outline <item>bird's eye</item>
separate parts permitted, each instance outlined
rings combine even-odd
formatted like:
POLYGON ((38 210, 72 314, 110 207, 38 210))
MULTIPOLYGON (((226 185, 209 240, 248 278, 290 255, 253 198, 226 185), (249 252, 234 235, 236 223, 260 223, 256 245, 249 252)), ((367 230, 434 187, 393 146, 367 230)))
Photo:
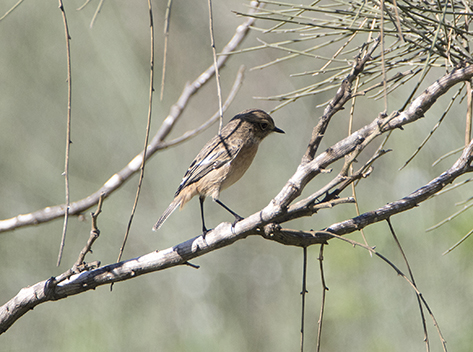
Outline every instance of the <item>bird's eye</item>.
POLYGON ((262 130, 266 130, 268 127, 269 126, 268 123, 260 123, 260 127, 262 130))

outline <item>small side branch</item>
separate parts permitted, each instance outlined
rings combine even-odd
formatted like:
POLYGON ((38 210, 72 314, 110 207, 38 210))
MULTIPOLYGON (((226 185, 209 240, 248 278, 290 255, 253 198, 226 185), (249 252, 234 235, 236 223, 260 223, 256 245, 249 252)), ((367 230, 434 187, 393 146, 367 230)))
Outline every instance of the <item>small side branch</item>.
POLYGON ((322 295, 320 312, 319 316, 317 334, 317 338, 316 351, 319 352, 320 350, 322 330, 323 319, 324 315, 325 307, 326 292, 329 290, 325 282, 325 278, 323 266, 323 258, 324 244, 322 244, 320 248, 318 260, 319 262, 320 273, 321 277, 322 295))
MULTIPOLYGON (((77 260, 72 269, 76 272, 80 272, 85 263, 84 261, 87 253, 92 252, 92 247, 93 243, 97 240, 100 234, 100 231, 97 226, 97 222, 98 216, 101 212, 104 197, 102 195, 99 200, 98 204, 97 209, 94 213, 91 213, 91 230, 89 238, 85 246, 81 251, 77 260)), ((100 265, 100 263, 97 264, 100 265)))
POLYGON ((209 16, 209 25, 211 44, 215 70, 215 75, 217 88, 217 92, 219 108, 219 125, 218 134, 220 135, 223 124, 222 96, 221 90, 220 77, 219 68, 217 62, 217 56, 215 40, 214 35, 213 22, 213 18, 212 1, 208 0, 209 16))
POLYGON ((150 28, 150 74, 149 101, 147 121, 145 135, 142 159, 140 169, 140 175, 134 202, 124 237, 122 244, 119 251, 117 262, 120 261, 126 244, 134 217, 138 203, 143 181, 147 156, 147 149, 149 138, 150 129, 152 114, 152 110, 154 90, 154 49, 155 45, 154 40, 154 27, 153 14, 151 0, 148 1, 150 28))
POLYGON ((66 126, 66 136, 65 159, 65 168, 63 174, 65 178, 65 196, 64 219, 63 227, 57 263, 58 267, 61 262, 65 241, 69 215, 70 198, 69 177, 69 160, 71 140, 71 121, 72 89, 71 59, 70 52, 70 41, 71 39, 64 6, 62 0, 59 0, 59 8, 62 14, 64 24, 66 41, 66 46, 67 74, 68 96, 66 126))
POLYGON ((313 130, 312 137, 307 150, 302 160, 302 164, 308 163, 314 158, 332 116, 340 110, 352 97, 351 87, 353 82, 359 74, 361 74, 367 61, 371 59, 371 55, 377 47, 379 42, 379 39, 375 40, 369 52, 366 52, 363 57, 359 56, 355 61, 354 65, 350 74, 344 79, 335 96, 330 102, 326 108, 323 115, 317 125, 313 130))
POLYGON ((300 348, 301 352, 303 352, 304 348, 305 316, 305 312, 306 294, 308 293, 307 288, 307 247, 303 247, 303 272, 302 283, 301 300, 302 298, 301 307, 301 333, 300 348))

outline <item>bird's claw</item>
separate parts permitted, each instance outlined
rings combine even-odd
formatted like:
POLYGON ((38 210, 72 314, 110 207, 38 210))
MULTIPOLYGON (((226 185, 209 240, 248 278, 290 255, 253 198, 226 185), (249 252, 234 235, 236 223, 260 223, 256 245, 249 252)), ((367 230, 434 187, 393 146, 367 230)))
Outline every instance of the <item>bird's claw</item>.
POLYGON ((210 230, 208 230, 208 229, 204 227, 202 230, 202 236, 204 240, 208 232, 212 231, 210 230))
POLYGON ((233 223, 232 222, 232 227, 234 228, 236 224, 237 223, 245 218, 242 217, 237 215, 235 215, 235 219, 233 223))

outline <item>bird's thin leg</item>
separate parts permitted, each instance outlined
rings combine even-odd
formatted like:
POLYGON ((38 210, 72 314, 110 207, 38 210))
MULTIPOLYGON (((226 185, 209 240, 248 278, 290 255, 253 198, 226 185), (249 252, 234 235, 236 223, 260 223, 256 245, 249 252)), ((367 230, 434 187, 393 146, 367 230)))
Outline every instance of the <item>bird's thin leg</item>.
POLYGON ((199 198, 200 204, 201 213, 202 227, 203 235, 204 239, 208 231, 205 225, 204 214, 204 209, 203 204, 205 200, 205 198, 204 196, 200 196, 199 198))
POLYGON ((243 219, 244 218, 240 216, 234 212, 221 202, 220 200, 216 199, 215 198, 215 202, 216 202, 229 212, 235 217, 235 222, 234 220, 233 226, 239 221, 243 219))

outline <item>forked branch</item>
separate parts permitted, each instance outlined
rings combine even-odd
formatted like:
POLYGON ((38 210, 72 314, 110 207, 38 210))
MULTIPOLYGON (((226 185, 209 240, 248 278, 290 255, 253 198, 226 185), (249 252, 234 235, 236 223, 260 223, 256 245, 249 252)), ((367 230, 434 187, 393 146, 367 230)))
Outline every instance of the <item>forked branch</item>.
MULTIPOLYGON (((104 285, 133 278, 140 275, 180 265, 185 265, 193 259, 252 235, 258 235, 287 245, 306 246, 318 243, 324 243, 333 237, 327 231, 338 236, 357 231, 369 225, 383 220, 412 208, 429 198, 460 176, 473 170, 473 141, 464 149, 462 155, 453 166, 427 184, 405 197, 380 208, 330 226, 322 231, 304 232, 280 228, 279 224, 292 219, 290 204, 300 193, 306 184, 332 163, 341 158, 348 155, 356 148, 362 151, 369 141, 373 141, 377 136, 415 121, 425 113, 439 97, 455 84, 471 79, 473 75, 473 65, 450 72, 433 84, 407 107, 405 111, 391 114, 391 117, 377 116, 372 123, 362 128, 325 151, 308 163, 299 165, 295 173, 275 198, 262 210, 244 219, 233 226, 229 223, 222 223, 206 234, 205 240, 200 235, 175 246, 125 261, 104 266, 90 271, 78 273, 59 283, 54 277, 23 289, 13 298, 0 308, 0 334, 5 331, 26 312, 43 302, 65 298, 104 285)), ((329 207, 346 202, 350 202, 350 198, 305 205, 309 207, 329 207)))

